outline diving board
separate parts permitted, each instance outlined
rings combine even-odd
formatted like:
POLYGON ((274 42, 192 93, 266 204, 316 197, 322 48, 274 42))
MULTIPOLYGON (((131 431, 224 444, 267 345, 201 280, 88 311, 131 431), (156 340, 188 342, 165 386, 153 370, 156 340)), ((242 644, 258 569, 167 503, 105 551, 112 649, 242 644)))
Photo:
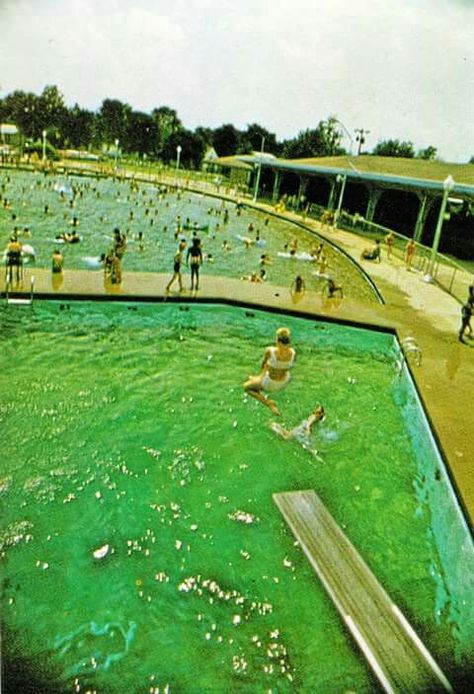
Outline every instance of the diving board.
POLYGON ((389 693, 453 692, 452 687, 443 673, 402 613, 379 583, 374 575, 313 490, 275 493, 273 498, 283 516, 302 548, 384 690, 389 693))

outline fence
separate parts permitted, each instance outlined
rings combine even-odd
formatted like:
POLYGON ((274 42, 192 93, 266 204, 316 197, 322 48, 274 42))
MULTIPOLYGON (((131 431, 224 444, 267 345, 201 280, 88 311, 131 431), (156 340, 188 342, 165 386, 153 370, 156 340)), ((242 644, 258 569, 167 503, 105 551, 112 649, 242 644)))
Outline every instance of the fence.
MULTIPOLYGON (((454 260, 442 254, 438 253, 433 267, 430 273, 432 249, 416 241, 416 250, 412 264, 412 268, 428 278, 428 273, 438 285, 463 304, 466 300, 469 286, 473 283, 473 277, 471 273, 454 260)), ((338 226, 364 237, 383 238, 390 232, 395 236, 395 242, 393 248, 393 255, 403 260, 405 255, 405 248, 408 238, 382 225, 367 221, 358 215, 351 215, 346 212, 342 212, 340 217, 338 226)))

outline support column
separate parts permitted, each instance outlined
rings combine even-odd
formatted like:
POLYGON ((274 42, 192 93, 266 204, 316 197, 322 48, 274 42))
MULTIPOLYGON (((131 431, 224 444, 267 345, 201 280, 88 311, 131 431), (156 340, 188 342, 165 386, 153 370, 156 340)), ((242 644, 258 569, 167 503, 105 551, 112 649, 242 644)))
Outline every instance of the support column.
POLYGON ((275 203, 279 200, 280 192, 280 188, 282 175, 279 171, 275 171, 275 176, 272 194, 272 202, 275 203))
POLYGON ((335 200, 336 182, 336 178, 332 178, 329 180, 330 188, 330 192, 327 207, 328 210, 333 210, 335 207, 335 200))
POLYGON ((299 186, 296 203, 296 210, 300 210, 300 205, 301 199, 306 193, 307 188, 309 181, 307 176, 300 176, 299 179, 300 181, 299 186))
POLYGON ((365 220, 372 223, 375 213, 376 207, 381 196, 383 191, 379 188, 371 187, 369 189, 369 199, 365 215, 365 220))
POLYGON ((434 198, 430 196, 426 195, 417 194, 420 201, 420 205, 414 231, 413 238, 416 242, 420 242, 423 235, 424 227, 428 214, 434 202, 434 198))

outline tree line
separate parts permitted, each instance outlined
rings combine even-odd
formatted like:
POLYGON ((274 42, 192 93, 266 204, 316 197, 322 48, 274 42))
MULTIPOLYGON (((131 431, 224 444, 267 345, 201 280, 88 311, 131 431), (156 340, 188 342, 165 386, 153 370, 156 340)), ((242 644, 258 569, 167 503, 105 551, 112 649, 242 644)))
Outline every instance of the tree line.
MULTIPOLYGON (((25 141, 38 145, 45 130, 48 143, 58 149, 85 149, 91 151, 116 151, 118 147, 125 154, 161 161, 166 164, 174 162, 177 156, 177 147, 181 147, 181 162, 185 168, 199 169, 207 149, 212 146, 220 157, 260 151, 263 145, 265 152, 291 159, 343 155, 349 152, 342 146, 343 134, 337 116, 330 116, 315 127, 300 131, 294 138, 278 141, 275 135, 257 123, 249 124, 245 130, 239 130, 231 124, 224 124, 216 128, 198 127, 193 131, 185 128, 176 111, 168 106, 155 107, 150 114, 134 110, 130 105, 119 100, 106 98, 96 112, 85 109, 76 103, 73 107, 67 107, 57 86, 47 85, 39 96, 33 93, 16 90, 0 100, 0 123, 15 123, 25 141)), ((412 142, 389 139, 377 144, 370 154, 383 156, 436 159, 437 149, 431 146, 416 152, 412 142)))

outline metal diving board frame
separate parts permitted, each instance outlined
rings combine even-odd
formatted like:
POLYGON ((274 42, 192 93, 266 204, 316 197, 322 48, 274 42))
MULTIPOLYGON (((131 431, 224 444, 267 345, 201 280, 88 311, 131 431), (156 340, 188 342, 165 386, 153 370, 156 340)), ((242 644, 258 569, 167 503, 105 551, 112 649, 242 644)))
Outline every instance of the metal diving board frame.
POLYGON ((33 302, 34 296, 34 289, 35 279, 33 275, 31 278, 29 295, 22 295, 14 297, 11 296, 12 290, 11 283, 7 282, 6 287, 5 293, 6 301, 7 306, 11 305, 22 306, 31 306, 33 302))
POLYGON ((390 694, 400 693, 415 694, 453 691, 448 680, 400 610, 394 603, 316 494, 312 489, 274 494, 273 499, 303 550, 384 690, 390 694))

